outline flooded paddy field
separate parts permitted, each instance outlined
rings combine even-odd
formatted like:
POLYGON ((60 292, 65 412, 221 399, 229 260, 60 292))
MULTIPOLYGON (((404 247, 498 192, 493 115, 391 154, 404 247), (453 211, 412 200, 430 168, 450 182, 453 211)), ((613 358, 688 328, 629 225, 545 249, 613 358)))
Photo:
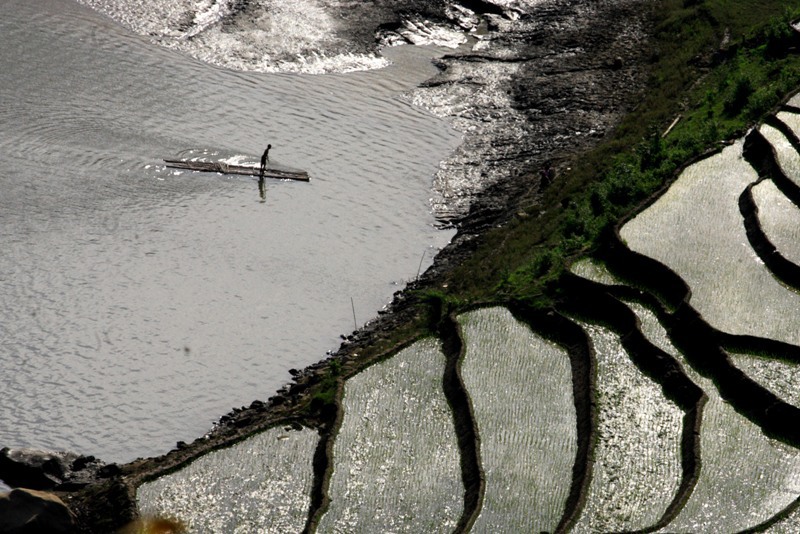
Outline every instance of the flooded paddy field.
MULTIPOLYGON (((676 347, 662 321, 670 321, 670 313, 656 312, 628 299, 624 304, 636 315, 638 328, 648 341, 674 359, 681 373, 703 393, 692 418, 663 396, 675 386, 644 376, 616 335, 600 325, 581 324, 596 359, 595 389, 597 412, 592 426, 597 440, 591 454, 589 483, 577 508, 574 500, 563 510, 564 477, 544 477, 534 468, 527 475, 518 468, 523 445, 535 437, 530 426, 513 426, 528 419, 520 415, 521 393, 531 388, 527 400, 547 396, 550 407, 560 394, 562 404, 569 405, 570 378, 561 349, 537 338, 502 307, 478 310, 459 317, 465 354, 459 371, 471 403, 481 447, 480 468, 486 475, 482 501, 472 513, 471 531, 479 532, 488 525, 520 525, 517 511, 533 506, 546 512, 536 524, 551 529, 555 523, 571 533, 658 528, 665 532, 714 530, 725 533, 769 523, 776 532, 787 531, 796 515, 792 510, 799 492, 800 456, 796 447, 765 435, 759 422, 740 413, 738 398, 730 403, 714 378, 715 368, 707 369, 676 347), (537 489, 524 495, 538 504, 524 504, 508 484, 520 475, 537 489), (495 481, 505 478, 508 491, 497 493, 495 481), (540 362, 530 354, 550 354, 540 362), (541 376, 532 382, 520 377, 541 376)), ((793 364, 731 352, 728 359, 764 388, 775 390, 786 403, 796 404, 797 396, 792 393, 793 364)), ((403 368, 409 378, 416 374, 401 364, 415 351, 437 351, 436 344, 431 339, 368 369, 346 384, 370 384, 369 373, 385 373, 388 365, 403 368)), ((622 282, 599 262, 582 261, 572 271, 601 283, 612 293, 624 289, 622 282)), ((382 424, 372 415, 375 410, 349 404, 345 393, 345 420, 389 428, 404 416, 385 412, 382 424)), ((569 446, 542 456, 550 467, 557 461, 564 472, 581 460, 569 446)), ((456 443, 446 405, 440 403, 442 412, 436 429, 424 432, 432 436, 450 434, 452 447, 456 443)), ((720 154, 746 173, 739 187, 743 188, 756 180, 753 172, 729 151, 720 154)), ((374 382, 359 397, 385 398, 392 387, 374 382)), ((445 357, 440 355, 440 364, 426 366, 434 371, 423 390, 436 391, 445 357)), ((332 478, 361 474, 361 468, 332 467, 332 478)), ((566 406, 558 411, 566 417, 557 425, 570 433, 572 414, 566 406)), ((390 470, 365 478, 386 485, 390 470)), ((344 449, 368 451, 379 445, 371 441, 344 449)), ((690 168, 687 172, 699 181, 709 173, 690 168)), ((583 475, 573 469, 570 485, 575 486, 583 475)), ((451 473, 450 482, 463 491, 458 474, 451 473)), ((347 440, 340 432, 336 439, 339 446, 347 440)), ((427 514, 427 521, 438 521, 435 514, 427 514)), ((405 525, 417 524, 417 519, 407 518, 405 525)), ((332 481, 332 496, 340 491, 332 481)), ((703 200, 703 195, 686 196, 703 200)), ((440 501, 448 510, 453 505, 440 501)), ((700 169, 714 169, 713 163, 700 169)))
MULTIPOLYGON (((723 261, 722 272, 754 273, 791 301, 794 292, 775 279, 750 246, 737 201, 744 190, 760 178, 742 154, 742 141, 688 168, 665 195, 621 230, 630 245, 657 256, 691 281, 692 297, 680 308, 669 311, 659 299, 648 295, 649 279, 626 281, 631 273, 616 274, 616 263, 584 259, 571 268, 585 282, 584 291, 566 291, 562 307, 547 313, 495 307, 474 310, 454 318, 455 326, 392 354, 344 381, 340 425, 332 429, 331 460, 322 477, 317 473, 310 495, 324 494, 329 504, 312 504, 307 517, 318 517, 318 529, 368 530, 379 523, 400 531, 419 528, 474 532, 531 527, 572 532, 647 530, 735 532, 747 528, 786 533, 796 521, 800 481, 800 450, 794 440, 790 407, 796 406, 794 346, 763 325, 727 316, 720 320, 746 328, 724 331, 705 313, 694 315, 693 307, 715 310, 704 299, 724 292, 722 304, 733 311, 755 306, 756 298, 729 306, 743 296, 739 279, 703 274, 704 256, 723 261), (588 423, 574 384, 588 373, 591 390, 588 423), (683 225, 682 249, 658 223, 669 216, 683 225), (451 403, 441 385, 463 388, 469 410, 451 403), (785 426, 769 417, 774 408, 790 415, 785 426), (593 312, 600 294, 608 309, 593 312), (455 382, 451 373, 453 358, 459 358, 455 382), (734 351, 734 347, 750 346, 754 353, 734 351), (421 466, 434 475, 421 481, 421 466), (415 514, 401 512, 410 506, 422 511, 415 514), (580 309, 598 324, 585 322, 580 309), (580 453, 581 439, 592 443, 580 453), (474 451, 477 463, 464 462, 474 451), (472 434, 456 430, 470 424, 472 434), (703 328, 702 333, 686 336, 694 328, 703 328)), ((765 221, 773 207, 769 180, 761 180, 754 193, 765 221)), ((787 300, 768 301, 778 309, 751 312, 781 314, 787 300)), ((783 331, 792 332, 792 315, 784 313, 783 331)))
POLYGON ((680 484, 681 458, 682 411, 662 395, 659 385, 642 375, 632 362, 616 334, 598 326, 583 325, 590 336, 597 360, 596 399, 598 416, 597 427, 597 443, 595 447, 591 483, 583 512, 574 528, 574 532, 604 532, 641 530, 656 524, 672 501, 680 484))
POLYGON ((577 275, 600 284, 611 285, 615 285, 621 282, 611 274, 604 265, 590 258, 585 258, 573 263, 570 267, 570 271, 577 275))
POLYGON ((741 354, 731 353, 730 356, 733 364, 754 380, 786 402, 795 406, 800 406, 800 390, 797 386, 800 380, 800 362, 783 360, 775 356, 741 354))
POLYGON ((552 531, 557 527, 563 515, 571 485, 571 474, 577 452, 576 415, 571 392, 572 379, 568 355, 564 349, 539 337, 523 324, 514 319, 508 310, 499 307, 477 310, 459 317, 465 343, 465 351, 461 367, 461 374, 474 411, 486 486, 482 507, 474 526, 474 532, 488 532, 507 529, 518 531, 552 531), (517 464, 515 469, 508 469, 511 463, 517 464), (530 510, 521 515, 518 510, 530 510))
POLYGON ((621 234, 632 250, 653 258, 674 270, 691 288, 691 304, 713 326, 727 333, 759 336, 794 344, 800 343, 800 335, 795 318, 800 311, 800 295, 788 289, 777 280, 750 246, 739 209, 739 197, 748 185, 757 181, 757 174, 742 156, 743 141, 738 141, 717 155, 690 166, 658 201, 623 227, 621 234))
POLYGON ((332 452, 333 468, 328 493, 331 503, 319 523, 319 532, 451 532, 461 518, 464 490, 460 475, 458 446, 453 423, 442 386, 445 358, 434 339, 419 342, 386 361, 376 364, 346 382, 342 398, 343 420, 336 434, 332 452))
POLYGON ((800 265, 800 209, 787 198, 771 180, 765 180, 752 188, 753 199, 758 210, 758 220, 766 236, 781 254, 789 260, 800 265))
POLYGON ((791 505, 800 493, 797 482, 800 477, 800 450, 765 436, 759 427, 740 414, 721 397, 713 381, 698 374, 671 343, 664 328, 652 312, 639 305, 630 304, 642 323, 642 330, 649 339, 677 358, 684 370, 694 382, 700 386, 708 400, 704 404, 698 453, 701 459, 699 476, 688 500, 678 515, 664 527, 663 532, 696 532, 712 530, 723 532, 734 532, 761 524, 791 505))
MULTIPOLYGON (((677 358, 690 379, 702 388, 707 399, 703 411, 699 449, 701 465, 696 485, 681 512, 665 527, 664 532, 713 530, 732 531, 761 525, 765 528, 794 508, 798 494, 797 479, 800 474, 797 444, 789 434, 779 433, 789 444, 765 435, 767 420, 747 404, 764 394, 766 403, 784 403, 785 407, 798 406, 795 383, 796 366, 794 348, 797 344, 796 292, 775 278, 752 248, 760 238, 744 235, 745 225, 758 224, 782 254, 791 259, 795 249, 790 237, 797 229, 796 207, 768 177, 751 189, 757 207, 756 222, 735 216, 735 197, 757 181, 753 169, 747 166, 737 144, 687 169, 665 195, 624 227, 621 234, 633 248, 658 259, 683 276, 693 292, 689 302, 713 325, 728 333, 747 334, 753 337, 720 336, 722 345, 753 347, 754 355, 720 351, 706 360, 688 359, 668 341, 666 331, 651 312, 634 306, 649 339, 677 358), (686 226, 681 235, 686 246, 672 245, 665 234, 658 235, 652 222, 669 218, 679 223, 694 215, 696 224, 686 226), (713 181, 719 203, 715 206, 705 204, 706 192, 701 183, 713 181), (752 390, 749 398, 736 396, 731 379, 752 390), (717 303, 727 308, 727 314, 712 304, 711 287, 717 303), (734 271, 728 271, 731 259, 741 266, 734 271), (665 246, 660 250, 652 245, 657 242, 665 246), (773 345, 772 340, 790 343, 773 345), (702 268, 709 278, 703 280, 702 268), (659 242, 649 239, 659 235, 659 242)), ((759 129, 774 151, 781 169, 787 177, 793 174, 797 155, 795 147, 773 128, 764 125, 759 129)), ((690 341, 680 336, 682 345, 694 353, 693 347, 684 345, 690 341)))
MULTIPOLYGON (((779 165, 788 178, 796 185, 800 185, 800 156, 785 135, 775 128, 765 123, 759 129, 760 133, 764 136, 775 149, 779 165)), ((789 114, 779 114, 778 117, 785 117, 789 114)), ((789 123, 797 122, 795 120, 790 120, 789 123)))
POLYGON ((192 532, 203 533, 226 532, 300 532, 305 526, 314 476, 312 462, 319 439, 317 432, 309 429, 294 429, 290 427, 271 429, 232 447, 207 454, 174 474, 143 484, 138 488, 137 497, 142 515, 178 518, 192 532))

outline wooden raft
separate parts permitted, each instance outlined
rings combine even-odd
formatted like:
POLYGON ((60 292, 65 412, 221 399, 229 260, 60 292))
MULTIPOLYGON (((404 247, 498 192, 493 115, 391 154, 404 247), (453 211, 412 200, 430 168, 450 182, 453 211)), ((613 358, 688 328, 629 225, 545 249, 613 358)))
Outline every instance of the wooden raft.
MULTIPOLYGON (((228 164, 221 162, 188 161, 182 160, 171 160, 165 159, 166 167, 206 172, 216 172, 224 174, 232 174, 256 176, 260 176, 260 169, 256 167, 228 164)), ((267 178, 295 180, 309 182, 309 177, 307 171, 291 171, 266 168, 263 176, 267 178)))

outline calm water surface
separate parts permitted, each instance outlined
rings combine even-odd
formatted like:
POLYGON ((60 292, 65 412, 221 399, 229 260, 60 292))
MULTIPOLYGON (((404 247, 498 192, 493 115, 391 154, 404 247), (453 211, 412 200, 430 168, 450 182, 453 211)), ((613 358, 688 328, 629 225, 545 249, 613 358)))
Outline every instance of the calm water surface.
POLYGON ((0 385, 0 445, 76 450, 116 462, 165 452, 179 440, 191 440, 207 431, 213 421, 232 407, 268 397, 289 379, 287 369, 311 364, 339 345, 339 334, 353 331, 352 297, 359 324, 371 318, 416 271, 424 253, 423 270, 452 235, 434 229, 428 199, 432 174, 461 139, 447 124, 407 104, 400 95, 434 73, 428 59, 435 51, 406 47, 390 50, 393 66, 378 71, 322 76, 244 73, 221 69, 155 46, 92 10, 68 0, 10 1, 0 3, 0 385), (268 182, 264 204, 252 178, 172 171, 161 166, 161 158, 200 153, 255 162, 268 142, 273 163, 308 170, 311 183, 268 182))

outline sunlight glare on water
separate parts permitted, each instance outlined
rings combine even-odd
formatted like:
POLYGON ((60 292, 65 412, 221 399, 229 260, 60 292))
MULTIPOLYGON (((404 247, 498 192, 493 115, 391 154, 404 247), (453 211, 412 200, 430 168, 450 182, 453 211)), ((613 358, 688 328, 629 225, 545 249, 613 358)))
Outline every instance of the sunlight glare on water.
POLYGON ((142 0, 130 1, 108 0, 77 0, 108 15, 136 33, 143 35, 163 46, 174 49, 216 65, 240 70, 266 72, 299 72, 308 73, 345 72, 386 67, 387 60, 370 53, 348 51, 351 44, 338 35, 340 10, 348 8, 336 0, 254 0, 244 3, 227 0, 142 0))

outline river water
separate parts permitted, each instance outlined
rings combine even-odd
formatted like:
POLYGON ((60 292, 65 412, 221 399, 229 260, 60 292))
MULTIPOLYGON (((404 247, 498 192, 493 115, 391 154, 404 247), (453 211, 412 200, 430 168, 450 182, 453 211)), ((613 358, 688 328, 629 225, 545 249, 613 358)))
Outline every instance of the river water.
POLYGON ((453 234, 435 228, 429 200, 432 175, 461 140, 447 123, 411 106, 401 95, 435 72, 429 60, 438 50, 403 46, 386 51, 392 65, 373 71, 321 75, 245 72, 221 68, 153 43, 98 12, 70 0, 8 0, 0 4, 0 434, 0 446, 66 449, 120 462, 165 452, 179 440, 189 441, 209 430, 213 421, 233 407, 269 397, 290 378, 288 369, 315 363, 339 345, 339 335, 368 320, 409 280, 425 269, 453 234), (308 170, 311 183, 271 181, 263 203, 253 178, 173 171, 160 164, 163 157, 194 155, 255 163, 268 142, 273 164, 308 170))

